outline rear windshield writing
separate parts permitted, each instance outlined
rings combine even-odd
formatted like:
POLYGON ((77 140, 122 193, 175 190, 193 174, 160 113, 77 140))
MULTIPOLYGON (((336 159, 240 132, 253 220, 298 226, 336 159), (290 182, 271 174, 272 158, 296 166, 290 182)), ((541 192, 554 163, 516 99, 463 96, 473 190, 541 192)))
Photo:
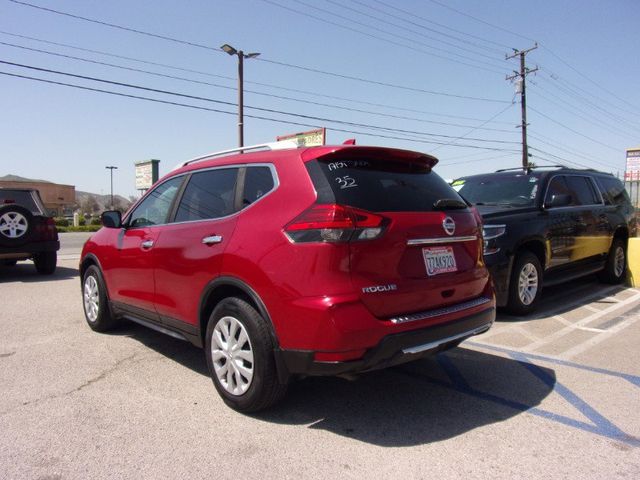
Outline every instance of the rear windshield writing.
POLYGON ((309 161, 306 165, 317 192, 319 203, 338 203, 377 212, 390 211, 433 211, 435 201, 446 199, 462 202, 460 196, 426 164, 371 158, 369 159, 348 159, 332 162, 320 160, 309 161))

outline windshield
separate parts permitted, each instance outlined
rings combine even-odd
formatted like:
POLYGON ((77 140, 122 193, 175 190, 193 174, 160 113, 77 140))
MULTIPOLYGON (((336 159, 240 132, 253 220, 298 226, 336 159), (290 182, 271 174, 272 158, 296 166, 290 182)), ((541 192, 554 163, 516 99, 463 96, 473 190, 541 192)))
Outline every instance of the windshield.
POLYGON ((535 202, 539 187, 539 178, 531 175, 519 174, 512 175, 481 175, 463 178, 454 181, 451 186, 464 198, 469 202, 476 205, 532 206, 535 202))

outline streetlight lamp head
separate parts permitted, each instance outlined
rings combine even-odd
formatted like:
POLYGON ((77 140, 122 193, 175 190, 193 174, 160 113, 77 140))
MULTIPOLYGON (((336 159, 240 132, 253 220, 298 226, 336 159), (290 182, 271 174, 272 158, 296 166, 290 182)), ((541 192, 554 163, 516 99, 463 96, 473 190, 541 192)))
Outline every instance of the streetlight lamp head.
POLYGON ((220 47, 224 52, 225 52, 230 55, 235 55, 238 53, 236 49, 231 46, 227 44, 225 44, 220 47))
POLYGON ((249 53, 245 55, 245 58, 255 58, 259 56, 260 54, 259 52, 255 52, 253 53, 249 53))

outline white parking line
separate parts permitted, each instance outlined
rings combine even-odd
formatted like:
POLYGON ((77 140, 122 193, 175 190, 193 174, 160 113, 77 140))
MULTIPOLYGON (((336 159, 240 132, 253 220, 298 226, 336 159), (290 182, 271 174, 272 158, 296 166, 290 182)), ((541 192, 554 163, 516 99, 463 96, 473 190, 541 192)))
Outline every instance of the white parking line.
MULTIPOLYGON (((605 309, 592 314, 579 321, 567 326, 544 338, 532 343, 522 349, 523 351, 532 352, 539 348, 544 346, 570 333, 571 331, 580 327, 589 328, 584 326, 598 318, 615 311, 623 307, 628 306, 640 300, 640 291, 633 296, 612 305, 605 309)), ((583 298, 580 302, 585 302, 587 298, 583 298)), ((603 332, 597 332, 600 333, 608 333, 608 331, 603 332)))

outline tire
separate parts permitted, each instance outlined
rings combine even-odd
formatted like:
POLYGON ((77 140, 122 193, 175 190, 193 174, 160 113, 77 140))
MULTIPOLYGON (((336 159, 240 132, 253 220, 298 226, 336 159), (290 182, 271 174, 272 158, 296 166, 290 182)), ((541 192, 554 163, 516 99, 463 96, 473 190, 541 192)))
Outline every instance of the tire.
POLYGON ((110 310, 104 281, 98 266, 92 265, 87 268, 83 277, 82 287, 83 303, 83 307, 86 321, 91 329, 98 332, 104 332, 112 329, 120 323, 112 314, 110 310))
POLYGON ((529 251, 526 250, 519 253, 515 259, 510 278, 508 301, 506 309, 509 313, 517 315, 526 315, 532 312, 536 309, 542 286, 542 268, 538 257, 529 251))
POLYGON ((626 278, 627 268, 627 258, 626 254, 627 250, 627 242, 625 239, 615 238, 612 243, 606 262, 604 270, 598 273, 599 280, 605 283, 614 284, 621 283, 626 278))
POLYGON ((0 246, 8 247, 21 245, 25 243, 30 239, 33 228, 33 214, 26 208, 19 205, 8 205, 0 207, 0 246))
POLYGON ((254 412, 268 408, 284 397, 287 387, 278 381, 274 355, 274 344, 267 321, 245 300, 235 297, 230 297, 221 301, 215 308, 210 316, 205 336, 205 355, 210 374, 216 390, 228 406, 240 412, 254 412))
POLYGON ((33 258, 34 263, 36 269, 39 274, 46 275, 50 275, 54 273, 56 269, 57 263, 57 252, 53 251, 48 252, 43 252, 35 254, 33 258))
POLYGON ((8 260, 4 260, 2 264, 5 266, 13 267, 14 266, 17 264, 17 260, 14 260, 10 259, 8 260))

